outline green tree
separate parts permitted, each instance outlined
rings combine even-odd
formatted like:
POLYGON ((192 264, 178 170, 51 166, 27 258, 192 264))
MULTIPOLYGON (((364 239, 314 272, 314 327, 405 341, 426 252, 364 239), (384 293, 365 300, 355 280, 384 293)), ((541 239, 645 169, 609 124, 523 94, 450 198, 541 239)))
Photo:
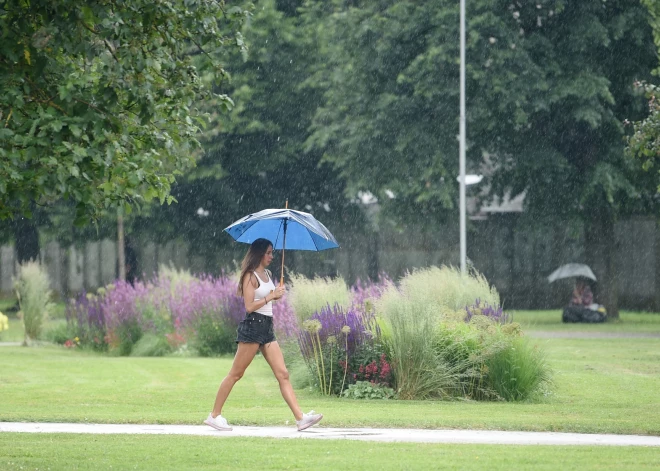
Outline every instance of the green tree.
MULTIPOLYGON (((221 81, 226 74, 218 61, 228 50, 245 48, 239 27, 246 14, 240 7, 226 8, 223 0, 173 0, 154 2, 148 0, 79 2, 71 0, 53 2, 45 0, 1 0, 0 9, 0 220, 20 215, 30 217, 32 204, 45 205, 65 198, 76 203, 76 223, 81 224, 99 217, 104 210, 119 206, 130 212, 131 206, 155 199, 171 202, 170 187, 175 177, 194 165, 198 134, 203 121, 196 104, 212 97, 193 63, 194 55, 198 66, 212 68, 215 81, 221 81)), ((230 108, 232 103, 227 96, 214 97, 220 107, 230 108)))
MULTIPOLYGON (((655 174, 657 185, 657 191, 660 192, 660 91, 656 85, 640 82, 636 85, 640 91, 645 92, 648 98, 648 115, 645 119, 632 123, 632 133, 628 138, 627 153, 641 165, 643 169, 655 174)), ((660 3, 656 0, 642 0, 643 4, 648 8, 650 16, 650 23, 652 27, 656 47, 660 52, 660 3)), ((654 72, 656 76, 660 73, 660 68, 656 68, 654 72)))
MULTIPOLYGON (((531 219, 554 224, 572 219, 585 223, 587 259, 601 268, 601 292, 613 318, 618 316, 617 289, 613 265, 614 223, 620 215, 649 209, 647 184, 624 156, 622 119, 643 114, 643 106, 631 83, 648 76, 657 61, 645 10, 641 5, 621 0, 574 2, 555 0, 524 2, 474 0, 468 3, 467 73, 468 167, 476 170, 485 157, 492 167, 489 181, 492 195, 526 193, 525 210, 531 219)), ((309 2, 310 11, 324 23, 318 34, 328 46, 328 59, 318 62, 326 91, 324 103, 317 113, 308 145, 324 153, 324 158, 341 171, 351 192, 362 189, 377 193, 386 207, 397 208, 399 222, 443 218, 457 201, 458 133, 459 16, 457 1, 423 2, 381 0, 374 2, 309 2), (396 198, 385 198, 388 189, 396 198)))
MULTIPOLYGON (((231 251, 235 245, 222 231, 228 224, 250 212, 272 207, 283 207, 288 198, 290 208, 315 213, 345 243, 354 230, 361 227, 363 218, 358 206, 344 195, 344 181, 330 165, 320 163, 322 155, 319 151, 306 151, 304 145, 312 118, 322 98, 320 89, 308 81, 313 65, 323 58, 308 28, 312 27, 296 8, 297 3, 293 1, 262 0, 257 3, 249 22, 242 31, 250 50, 247 56, 236 53, 229 58, 225 66, 232 71, 231 79, 216 88, 218 94, 231 96, 236 105, 229 113, 211 124, 206 132, 203 142, 205 152, 194 169, 171 189, 179 204, 154 209, 149 215, 150 223, 136 222, 146 230, 157 228, 158 236, 166 239, 181 238, 189 242, 193 250, 203 254, 231 251)), ((212 105, 205 108, 212 112, 212 105)))

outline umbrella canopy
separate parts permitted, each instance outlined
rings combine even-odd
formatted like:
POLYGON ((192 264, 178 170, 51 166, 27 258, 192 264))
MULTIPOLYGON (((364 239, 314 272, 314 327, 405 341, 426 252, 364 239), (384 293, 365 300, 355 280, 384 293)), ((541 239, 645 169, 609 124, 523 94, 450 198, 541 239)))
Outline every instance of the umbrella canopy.
POLYGON ((280 285, 284 283, 284 255, 285 249, 319 251, 340 247, 334 237, 326 227, 309 213, 288 209, 288 200, 285 209, 267 209, 245 216, 223 230, 229 233, 236 241, 250 244, 260 237, 271 241, 274 250, 282 250, 280 285))
POLYGON ((267 209, 245 216, 223 230, 239 242, 250 244, 260 237, 271 241, 275 250, 285 249, 315 251, 320 251, 340 247, 334 237, 326 227, 309 213, 287 209, 267 209))
POLYGON ((584 264, 570 263, 561 266, 558 268, 548 276, 548 282, 551 283, 559 279, 567 278, 572 277, 582 277, 591 279, 596 281, 597 279, 590 267, 584 264))

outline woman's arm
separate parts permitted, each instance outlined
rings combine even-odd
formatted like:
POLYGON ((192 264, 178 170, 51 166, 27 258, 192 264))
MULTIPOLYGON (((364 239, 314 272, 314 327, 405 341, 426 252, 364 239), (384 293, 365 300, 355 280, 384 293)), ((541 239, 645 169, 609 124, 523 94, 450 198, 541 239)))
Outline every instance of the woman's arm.
POLYGON ((246 312, 250 313, 265 306, 266 304, 274 299, 279 299, 282 295, 284 290, 278 287, 274 292, 268 293, 264 299, 254 300, 255 291, 258 286, 257 282, 252 273, 248 273, 243 280, 243 295, 246 312))

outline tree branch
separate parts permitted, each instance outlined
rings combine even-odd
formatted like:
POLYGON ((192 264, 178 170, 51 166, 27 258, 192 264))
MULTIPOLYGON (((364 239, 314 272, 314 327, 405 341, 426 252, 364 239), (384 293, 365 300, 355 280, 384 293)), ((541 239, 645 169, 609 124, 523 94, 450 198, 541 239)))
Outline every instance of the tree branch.
MULTIPOLYGON (((103 41, 106 47, 106 48, 111 54, 117 63, 121 63, 116 55, 115 50, 113 47, 106 38, 103 38, 103 41)), ((82 21, 80 21, 80 23, 83 27, 98 37, 99 33, 91 27, 82 21)))

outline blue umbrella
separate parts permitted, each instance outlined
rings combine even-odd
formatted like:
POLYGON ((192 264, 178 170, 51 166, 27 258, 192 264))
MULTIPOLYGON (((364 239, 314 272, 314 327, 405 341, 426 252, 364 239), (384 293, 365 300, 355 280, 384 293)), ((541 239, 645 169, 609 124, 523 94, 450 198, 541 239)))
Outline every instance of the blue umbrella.
POLYGON ((223 230, 239 242, 250 244, 260 237, 272 241, 274 250, 282 250, 282 263, 281 282, 283 282, 284 254, 284 249, 315 251, 320 251, 339 247, 337 241, 327 228, 310 214, 305 212, 288 209, 267 209, 245 216, 223 230))

